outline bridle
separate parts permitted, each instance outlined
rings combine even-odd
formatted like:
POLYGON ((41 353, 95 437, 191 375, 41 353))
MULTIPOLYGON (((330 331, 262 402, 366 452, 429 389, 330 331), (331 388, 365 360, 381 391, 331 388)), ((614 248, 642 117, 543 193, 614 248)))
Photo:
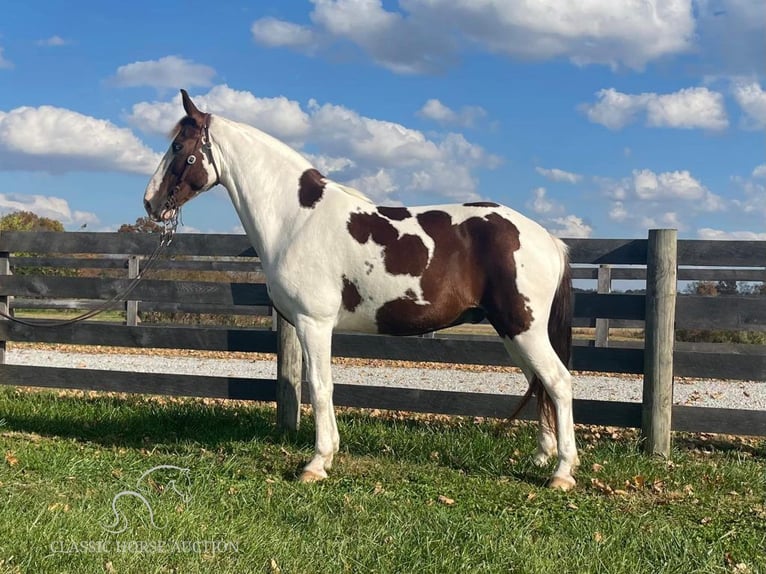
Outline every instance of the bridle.
POLYGON ((205 119, 204 124, 195 142, 192 153, 187 156, 184 166, 176 184, 168 193, 168 198, 166 202, 166 209, 175 211, 173 219, 177 219, 180 208, 178 202, 177 195, 186 179, 187 174, 190 167, 196 164, 197 160, 197 152, 205 155, 215 171, 216 179, 211 188, 220 182, 220 173, 214 158, 212 151, 212 145, 209 133, 209 126, 211 115, 208 113, 204 115, 205 119))

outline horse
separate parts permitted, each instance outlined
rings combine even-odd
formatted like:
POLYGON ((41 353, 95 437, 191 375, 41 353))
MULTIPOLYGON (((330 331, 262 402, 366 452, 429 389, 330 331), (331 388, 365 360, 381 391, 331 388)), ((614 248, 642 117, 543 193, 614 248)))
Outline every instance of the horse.
POLYGON ((513 417, 535 395, 538 403, 537 449, 532 462, 541 467, 555 454, 558 462, 548 486, 565 490, 575 487, 572 471, 579 464, 573 425, 571 375, 567 368, 571 347, 571 276, 566 245, 538 224, 510 208, 489 201, 419 207, 377 206, 361 192, 324 177, 304 156, 281 141, 252 126, 200 111, 184 89, 180 93, 185 114, 172 132, 171 143, 146 187, 143 204, 150 219, 167 224, 176 223, 182 205, 218 184, 226 188, 247 235, 261 261, 273 307, 295 328, 303 353, 316 428, 314 455, 299 475, 301 483, 326 479, 340 441, 333 405, 331 369, 331 343, 333 329, 403 336, 422 334, 465 322, 487 319, 499 335, 513 361, 524 373, 530 385, 513 417))

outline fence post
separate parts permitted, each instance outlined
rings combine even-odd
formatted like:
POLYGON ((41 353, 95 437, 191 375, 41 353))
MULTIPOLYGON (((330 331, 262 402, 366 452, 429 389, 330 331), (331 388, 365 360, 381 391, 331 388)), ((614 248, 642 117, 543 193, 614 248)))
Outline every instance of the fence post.
MULTIPOLYGON (((0 252, 0 275, 10 275, 11 273, 10 269, 9 252, 0 252)), ((0 311, 6 314, 10 314, 10 296, 4 295, 0 297, 0 311)), ((0 341, 0 364, 6 364, 6 341, 0 341)), ((2 320, 7 320, 3 318, 2 320)))
POLYGON ((677 284, 677 231, 673 229, 649 229, 647 255, 644 375, 642 417, 642 432, 645 453, 667 457, 670 453, 673 388, 673 358, 675 311, 677 284))
MULTIPOLYGON (((137 326, 138 322, 138 301, 131 300, 126 302, 126 325, 131 326, 137 326)), ((139 257, 135 255, 130 255, 128 261, 128 278, 131 279, 138 277, 140 268, 140 261, 139 257)))
POLYGON ((302 377, 302 350, 295 331, 294 327, 279 314, 277 314, 277 336, 278 340, 277 363, 277 427, 284 431, 294 431, 298 429, 300 421, 301 387, 302 377))
MULTIPOLYGON (((597 318, 595 326, 595 347, 609 347, 609 319, 597 318)), ((607 264, 601 264, 598 270, 597 289, 597 293, 602 294, 606 294, 611 293, 611 266, 607 264)))

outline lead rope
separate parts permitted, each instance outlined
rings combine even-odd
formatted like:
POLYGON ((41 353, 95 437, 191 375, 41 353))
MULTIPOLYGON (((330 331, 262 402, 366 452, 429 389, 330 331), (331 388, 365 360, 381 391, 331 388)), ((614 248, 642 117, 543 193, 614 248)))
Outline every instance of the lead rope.
POLYGON ((17 318, 7 313, 0 311, 0 317, 22 325, 34 327, 54 327, 65 326, 81 322, 109 310, 114 303, 126 300, 129 294, 133 291, 144 276, 155 264, 163 250, 171 244, 178 224, 178 215, 172 219, 164 222, 164 226, 160 236, 160 241, 146 261, 143 267, 123 291, 112 297, 96 308, 70 319, 62 320, 48 320, 28 321, 17 318))

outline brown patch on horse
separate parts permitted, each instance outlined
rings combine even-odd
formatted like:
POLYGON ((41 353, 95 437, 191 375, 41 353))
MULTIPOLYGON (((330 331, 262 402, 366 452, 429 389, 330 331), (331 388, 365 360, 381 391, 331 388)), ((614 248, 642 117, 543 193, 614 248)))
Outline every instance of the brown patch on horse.
POLYGON ((355 283, 351 281, 344 275, 342 279, 343 283, 342 294, 342 303, 344 308, 350 312, 354 311, 363 300, 355 283))
POLYGON ((405 207, 392 207, 380 206, 376 209, 380 214, 392 220, 401 221, 408 218, 412 217, 410 211, 405 207))
POLYGON ((366 243, 371 239, 375 243, 383 247, 383 257, 386 271, 394 275, 406 275, 419 276, 426 267, 428 260, 428 250, 420 237, 410 234, 399 235, 399 231, 393 226, 389 220, 375 213, 352 213, 347 224, 348 231, 355 240, 362 244, 366 243))
POLYGON ((307 208, 314 208, 321 199, 323 195, 325 186, 324 177, 318 170, 312 168, 303 172, 299 179, 299 201, 301 206, 307 208))
POLYGON ((474 202, 464 203, 463 206, 468 207, 477 207, 496 208, 501 206, 496 203, 492 202, 484 201, 480 201, 478 202, 474 202))
POLYGON ((453 224, 450 214, 442 211, 433 210, 418 214, 417 219, 423 229, 434 241, 434 252, 430 262, 421 275, 420 284, 424 300, 418 301, 408 295, 385 303, 376 312, 378 331, 385 334, 408 335, 432 331, 463 320, 473 320, 477 309, 484 311, 500 335, 512 337, 527 330, 532 323, 532 313, 527 304, 527 298, 518 292, 516 285, 516 270, 514 254, 520 247, 518 230, 512 222, 497 214, 490 213, 485 217, 472 217, 459 224, 453 224))

